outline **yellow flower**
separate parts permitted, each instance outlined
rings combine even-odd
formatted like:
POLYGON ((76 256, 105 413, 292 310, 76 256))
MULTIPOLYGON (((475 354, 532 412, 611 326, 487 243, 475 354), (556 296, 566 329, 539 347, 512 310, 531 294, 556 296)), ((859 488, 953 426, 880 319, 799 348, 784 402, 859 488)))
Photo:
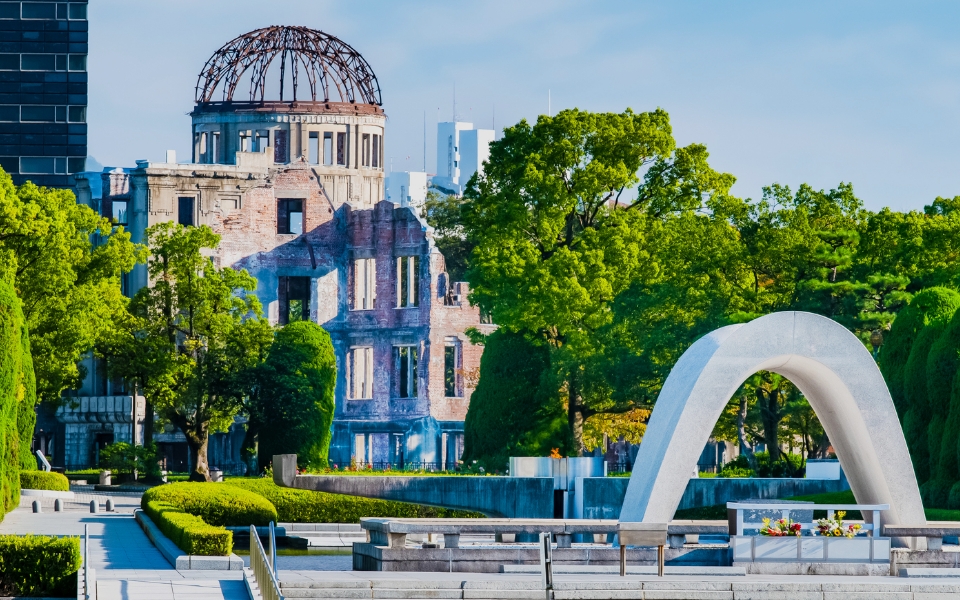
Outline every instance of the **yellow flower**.
POLYGON ((836 515, 837 519, 842 519, 846 514, 846 512, 844 511, 837 511, 836 515))

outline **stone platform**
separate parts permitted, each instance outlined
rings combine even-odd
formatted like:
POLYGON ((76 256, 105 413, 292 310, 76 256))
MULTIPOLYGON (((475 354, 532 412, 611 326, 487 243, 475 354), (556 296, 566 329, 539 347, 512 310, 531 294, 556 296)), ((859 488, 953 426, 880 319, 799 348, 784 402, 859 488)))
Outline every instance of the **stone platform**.
MULTIPOLYGON (((538 546, 530 544, 506 544, 474 545, 451 548, 387 547, 367 543, 354 543, 353 548, 354 571, 395 571, 499 573, 503 565, 540 565, 540 556, 538 546)), ((709 545, 705 544, 665 549, 667 563, 672 566, 723 566, 731 564, 732 556, 730 548, 724 544, 709 545)), ((575 544, 570 548, 554 548, 553 553, 554 564, 560 566, 574 565, 619 566, 619 549, 610 546, 587 544, 575 544)), ((656 548, 630 548, 627 552, 627 560, 629 565, 652 566, 656 564, 656 548)))
POLYGON ((537 600, 647 600, 944 600, 960 598, 960 579, 909 579, 890 577, 763 576, 725 577, 695 576, 625 576, 593 575, 555 576, 554 589, 548 593, 543 590, 540 576, 512 575, 425 573, 369 573, 289 572, 281 571, 281 589, 286 598, 362 599, 537 600))

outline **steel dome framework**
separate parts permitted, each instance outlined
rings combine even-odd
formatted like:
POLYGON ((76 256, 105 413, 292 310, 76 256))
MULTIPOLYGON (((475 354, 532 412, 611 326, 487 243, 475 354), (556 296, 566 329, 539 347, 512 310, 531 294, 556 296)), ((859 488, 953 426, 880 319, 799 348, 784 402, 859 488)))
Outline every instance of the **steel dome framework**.
POLYGON ((293 98, 288 101, 337 102, 381 106, 382 102, 379 84, 370 66, 360 53, 337 37, 304 27, 288 26, 272 26, 244 34, 232 40, 219 49, 206 63, 198 78, 195 100, 199 104, 222 102, 233 104, 238 85, 249 80, 249 103, 262 103, 266 100, 267 74, 274 61, 279 58, 280 102, 284 101, 284 92, 287 76, 292 84, 293 98), (305 76, 310 89, 310 98, 298 98, 300 79, 305 76), (222 99, 215 99, 218 89, 222 91, 222 99))

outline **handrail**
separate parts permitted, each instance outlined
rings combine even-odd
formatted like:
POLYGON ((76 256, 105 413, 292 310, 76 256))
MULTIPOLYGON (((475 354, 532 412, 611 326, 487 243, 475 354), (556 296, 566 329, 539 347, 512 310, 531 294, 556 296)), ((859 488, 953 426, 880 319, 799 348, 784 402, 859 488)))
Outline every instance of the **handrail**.
POLYGON ((265 552, 254 525, 250 525, 250 566, 263 600, 284 600, 275 572, 267 560, 265 552))
POLYGON ((83 575, 84 579, 83 592, 84 596, 84 600, 90 600, 89 577, 89 561, 88 542, 89 538, 88 533, 89 524, 84 524, 84 535, 83 564, 84 571, 83 575))

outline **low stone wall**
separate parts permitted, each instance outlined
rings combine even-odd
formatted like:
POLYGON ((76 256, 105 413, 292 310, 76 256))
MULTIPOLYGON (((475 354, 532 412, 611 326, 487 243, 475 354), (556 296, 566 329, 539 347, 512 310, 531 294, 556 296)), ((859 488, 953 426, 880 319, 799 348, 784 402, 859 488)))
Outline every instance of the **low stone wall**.
MULTIPOLYGON (((827 480, 775 478, 691 478, 677 509, 684 509, 718 505, 748 499, 773 499, 842 491, 850 488, 846 480, 827 480)), ((583 478, 583 519, 618 519, 629 481, 628 477, 583 478)))
MULTIPOLYGON (((425 549, 414 547, 393 548, 366 543, 355 543, 353 547, 353 570, 358 571, 402 571, 499 573, 502 565, 540 565, 539 551, 537 546, 500 544, 487 546, 425 549)), ((665 548, 666 564, 673 566, 723 566, 732 564, 731 549, 725 545, 701 545, 697 547, 665 548)), ((598 546, 594 547, 556 548, 552 552, 554 565, 583 565, 612 566, 619 565, 619 548, 598 546)), ((657 548, 628 548, 627 553, 627 563, 633 566, 656 566, 657 548)))

